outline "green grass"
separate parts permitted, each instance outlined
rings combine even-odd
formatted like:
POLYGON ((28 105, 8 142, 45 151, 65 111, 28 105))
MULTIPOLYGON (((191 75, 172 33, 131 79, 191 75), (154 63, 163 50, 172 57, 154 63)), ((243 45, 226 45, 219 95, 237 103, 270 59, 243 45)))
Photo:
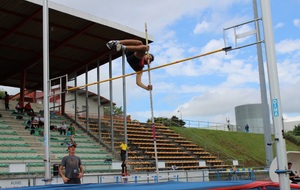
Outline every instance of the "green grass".
MULTIPOLYGON (((231 164, 233 160, 239 160, 239 165, 246 167, 260 167, 266 165, 266 158, 264 136, 263 134, 255 134, 240 132, 219 131, 193 128, 171 127, 175 132, 180 134, 185 137, 189 140, 203 148, 209 152, 213 155, 217 156, 227 164, 231 164)), ((287 151, 300 151, 300 147, 286 140, 286 147, 287 151)), ((273 143, 273 152, 274 158, 276 155, 275 146, 273 143)))

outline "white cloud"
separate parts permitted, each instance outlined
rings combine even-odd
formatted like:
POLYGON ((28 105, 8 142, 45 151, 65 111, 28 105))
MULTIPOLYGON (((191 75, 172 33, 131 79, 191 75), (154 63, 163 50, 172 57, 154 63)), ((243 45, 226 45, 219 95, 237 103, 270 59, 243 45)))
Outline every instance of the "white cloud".
POLYGON ((199 34, 204 33, 209 29, 209 25, 210 25, 208 22, 204 21, 200 23, 197 23, 197 24, 194 29, 193 32, 195 34, 199 34))
POLYGON ((300 28, 300 19, 294 19, 293 22, 294 26, 297 26, 295 27, 300 28))
MULTIPOLYGON (((233 110, 235 106, 252 103, 257 103, 259 100, 259 91, 254 89, 247 88, 237 89, 223 88, 222 86, 218 86, 218 88, 212 88, 202 95, 200 96, 196 96, 192 98, 187 102, 180 106, 179 109, 187 115, 197 118, 201 118, 210 117, 213 115, 217 115, 226 113, 233 110)), ((233 115, 230 116, 233 118, 233 115)))
POLYGON ((281 22, 279 24, 278 22, 275 26, 275 29, 283 28, 285 24, 281 22))
POLYGON ((276 44, 276 49, 278 53, 282 54, 286 54, 287 52, 287 54, 296 53, 294 52, 300 51, 300 39, 293 40, 289 39, 284 39, 286 40, 283 40, 276 44))

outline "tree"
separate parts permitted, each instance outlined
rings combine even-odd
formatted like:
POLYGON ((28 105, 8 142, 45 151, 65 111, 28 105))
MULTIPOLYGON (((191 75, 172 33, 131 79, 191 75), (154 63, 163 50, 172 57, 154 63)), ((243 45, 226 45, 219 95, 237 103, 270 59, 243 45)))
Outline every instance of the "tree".
MULTIPOLYGON (((113 114, 116 115, 123 115, 124 113, 122 107, 123 106, 118 107, 114 105, 113 106, 113 114)), ((104 114, 106 115, 110 115, 110 106, 105 106, 104 109, 104 114)))
POLYGON ((5 91, 3 90, 4 89, 0 90, 0 98, 3 99, 5 95, 5 91))
MULTIPOLYGON (((154 116, 154 122, 156 123, 160 123, 166 126, 177 126, 181 127, 185 125, 185 122, 177 117, 175 116, 170 117, 172 118, 160 117, 155 118, 154 116)), ((151 122, 153 120, 149 119, 148 118, 147 122, 151 122)))
POLYGON ((294 127, 293 131, 293 135, 298 136, 300 136, 300 124, 298 124, 298 125, 294 127))

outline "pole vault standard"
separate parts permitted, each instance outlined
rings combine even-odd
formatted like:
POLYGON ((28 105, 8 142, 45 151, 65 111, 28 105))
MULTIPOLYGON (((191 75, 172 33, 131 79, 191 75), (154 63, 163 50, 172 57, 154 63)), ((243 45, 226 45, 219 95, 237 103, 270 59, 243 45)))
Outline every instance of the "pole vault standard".
POLYGON ((68 88, 67 91, 77 90, 83 88, 87 86, 90 86, 106 82, 113 80, 114 80, 130 76, 140 73, 149 71, 165 67, 169 66, 183 62, 188 61, 193 59, 203 57, 212 54, 217 53, 223 51, 225 51, 226 52, 231 50, 231 46, 229 46, 227 47, 215 50, 205 53, 191 57, 183 59, 165 64, 150 68, 140 71, 127 74, 115 77, 113 77, 103 80, 87 84, 80 86, 68 88))
MULTIPOLYGON (((156 135, 156 131, 154 119, 153 105, 152 90, 152 89, 149 91, 150 95, 150 100, 151 116, 151 122, 153 137, 154 144, 155 158, 156 167, 157 179, 157 183, 158 181, 158 176, 159 172, 158 167, 158 159, 157 152, 156 135)), ((150 60, 148 56, 147 61, 148 69, 148 73, 149 85, 151 85, 151 81, 150 68, 150 60)), ((148 45, 148 38, 147 23, 145 23, 145 28, 146 42, 147 47, 148 45)), ((146 55, 149 55, 149 53, 147 50, 146 55)))
POLYGON ((286 143, 284 137, 283 139, 284 134, 282 122, 282 116, 281 101, 279 87, 279 83, 277 67, 276 60, 276 55, 273 30, 272 23, 271 9, 270 0, 261 0, 261 6, 262 12, 264 33, 267 63, 269 83, 271 103, 272 107, 272 111, 274 130, 274 139, 276 147, 277 157, 277 165, 278 167, 275 173, 277 173, 279 178, 280 189, 289 190, 290 188, 289 172, 287 168, 287 164, 286 143))

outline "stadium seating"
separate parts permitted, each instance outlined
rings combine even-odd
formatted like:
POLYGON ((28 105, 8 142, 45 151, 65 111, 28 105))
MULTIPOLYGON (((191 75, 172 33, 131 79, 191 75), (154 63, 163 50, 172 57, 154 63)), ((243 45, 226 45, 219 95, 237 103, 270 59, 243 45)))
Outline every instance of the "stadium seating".
MULTIPOLYGON (((202 148, 181 136, 169 128, 163 125, 155 124, 156 130, 156 147, 158 160, 164 160, 166 168, 160 168, 160 170, 170 170, 172 165, 176 165, 180 169, 192 169, 215 168, 220 168, 229 167, 216 157, 207 152, 202 148), (199 161, 205 161, 206 166, 200 166, 199 161)), ((151 124, 142 124, 138 122, 127 122, 127 134, 128 146, 130 147, 130 151, 128 151, 128 164, 136 171, 156 171, 155 162, 155 157, 153 135, 151 124)), ((124 120, 118 119, 114 119, 113 125, 110 122, 109 117, 103 117, 101 120, 101 138, 103 142, 110 146, 111 142, 111 127, 113 126, 114 139, 114 146, 117 147, 124 141, 124 120)), ((98 136, 98 119, 93 118, 89 118, 89 130, 96 136, 98 136)), ((83 125, 86 125, 86 118, 81 116, 80 120, 83 125)))
MULTIPOLYGON (((22 119, 16 119, 16 116, 22 114, 12 114, 13 110, 8 111, 0 109, 2 116, 0 119, 0 176, 25 175, 44 175, 45 170, 44 159, 44 152, 45 150, 43 145, 44 137, 39 133, 31 135, 29 130, 24 128, 26 127, 25 121, 30 120, 31 117, 24 114, 22 119), (26 172, 15 172, 13 173, 9 172, 9 168, 10 164, 17 164, 22 163, 26 164, 26 172)), ((111 166, 112 162, 103 162, 107 159, 115 159, 109 152, 91 137, 79 128, 76 125, 76 133, 75 140, 78 145, 76 151, 77 156, 81 157, 86 173, 91 173, 95 172, 99 173, 112 171, 111 166)), ((60 135, 57 130, 50 130, 50 156, 51 166, 60 163, 63 156, 68 155, 67 147, 64 143, 65 141, 70 142, 69 137, 65 135, 60 135)), ((61 124, 62 121, 66 121, 68 126, 72 121, 61 115, 52 115, 50 120, 51 124, 56 126, 61 124)), ((39 106, 32 103, 33 108, 39 106)), ((43 132, 43 129, 38 130, 43 132)))
MULTIPOLYGON (((0 175, 9 175, 8 168, 9 164, 14 163, 26 163, 28 170, 28 174, 37 175, 42 175, 44 172, 44 164, 43 157, 44 153, 42 129, 34 135, 30 135, 30 131, 25 129, 25 121, 31 117, 23 115, 23 118, 19 120, 10 111, 0 110, 3 116, 0 120, 0 175)), ((180 169, 185 169, 220 168, 229 167, 222 160, 218 160, 216 156, 212 155, 204 149, 186 139, 164 125, 155 124, 156 132, 156 148, 158 161, 165 161, 165 167, 159 170, 170 170, 172 165, 176 165, 180 169), (206 161, 206 166, 199 166, 199 161, 206 161)), ((86 125, 86 118, 81 116, 79 122, 83 127, 76 126, 76 133, 75 140, 78 145, 76 150, 76 154, 81 157, 86 173, 105 172, 113 171, 111 167, 111 163, 104 160, 118 160, 119 158, 114 157, 112 153, 108 152, 107 149, 99 145, 95 138, 99 137, 98 119, 93 118, 89 118, 88 131, 94 135, 94 137, 89 136, 84 129, 86 125)), ((137 172, 156 171, 155 162, 155 152, 152 128, 151 124, 140 123, 135 121, 128 121, 126 130, 127 134, 128 144, 130 148, 128 152, 128 162, 131 168, 137 172)), ((124 141, 124 136, 125 132, 124 127, 123 120, 119 118, 115 119, 113 125, 110 122, 108 118, 101 118, 101 140, 107 147, 111 147, 111 125, 113 128, 113 133, 114 149, 118 152, 120 143, 124 141)), ((69 137, 65 135, 60 135, 57 130, 50 130, 50 151, 51 165, 55 164, 59 164, 63 156, 68 154, 66 146, 62 145, 65 141, 69 141, 69 137)), ((72 122, 66 117, 59 115, 52 115, 50 121, 52 125, 60 125, 62 121, 66 121, 67 125, 72 122)))

